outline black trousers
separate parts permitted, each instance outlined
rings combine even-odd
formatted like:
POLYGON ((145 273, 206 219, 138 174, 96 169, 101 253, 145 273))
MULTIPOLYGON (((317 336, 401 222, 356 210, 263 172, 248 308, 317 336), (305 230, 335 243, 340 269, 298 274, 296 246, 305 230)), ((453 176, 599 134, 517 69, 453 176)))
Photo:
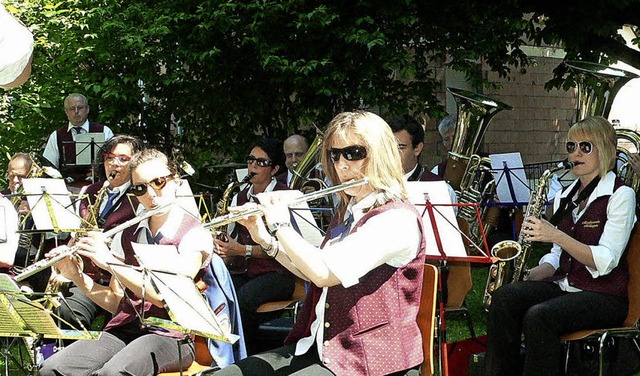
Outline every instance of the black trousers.
POLYGON ((621 324, 625 319, 628 308, 628 298, 587 291, 567 293, 561 290, 557 284, 551 282, 531 281, 524 281, 516 283, 504 285, 494 293, 489 311, 489 320, 487 329, 488 339, 486 357, 486 374, 494 376, 505 375, 511 376, 519 374, 553 376, 562 374, 563 370, 562 344, 559 337, 563 334, 579 330, 613 327, 621 324), (525 354, 524 366, 520 364, 521 335, 524 334, 525 354))

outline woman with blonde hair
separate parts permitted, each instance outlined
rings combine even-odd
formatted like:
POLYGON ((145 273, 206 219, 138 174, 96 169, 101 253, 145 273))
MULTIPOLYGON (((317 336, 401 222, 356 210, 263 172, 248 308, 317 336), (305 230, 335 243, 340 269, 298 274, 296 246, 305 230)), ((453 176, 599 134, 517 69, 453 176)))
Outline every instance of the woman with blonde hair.
POLYGON ((562 347, 560 338, 562 334, 579 330, 615 327, 623 322, 628 310, 627 287, 629 275, 623 255, 635 221, 635 193, 614 173, 616 150, 616 133, 611 124, 603 117, 588 117, 570 127, 566 144, 569 161, 575 163, 572 171, 579 179, 557 194, 554 203, 554 214, 549 221, 533 217, 526 218, 522 230, 528 240, 553 244, 550 252, 541 258, 539 265, 531 269, 526 281, 501 286, 493 295, 489 312, 488 339, 486 372, 490 375, 518 375, 524 370, 524 375, 560 375, 562 371, 562 347), (525 360, 523 368, 519 361, 522 332, 525 339, 525 360))
MULTIPOLYGON (((253 238, 274 258, 298 276, 310 282, 305 304, 284 347, 253 356, 219 371, 220 375, 264 375, 296 373, 302 375, 373 375, 402 374, 422 363, 421 337, 416 321, 420 298, 425 253, 421 218, 413 206, 407 202, 400 157, 396 141, 387 123, 375 114, 364 112, 345 112, 336 116, 329 124, 322 149, 323 169, 336 185, 367 177, 368 184, 347 188, 340 193, 340 202, 321 248, 316 247, 305 240, 291 226, 288 206, 276 196, 259 206, 266 222, 256 215, 241 221, 250 231, 253 238)), ((256 204, 235 209, 239 211, 256 208, 256 204)))

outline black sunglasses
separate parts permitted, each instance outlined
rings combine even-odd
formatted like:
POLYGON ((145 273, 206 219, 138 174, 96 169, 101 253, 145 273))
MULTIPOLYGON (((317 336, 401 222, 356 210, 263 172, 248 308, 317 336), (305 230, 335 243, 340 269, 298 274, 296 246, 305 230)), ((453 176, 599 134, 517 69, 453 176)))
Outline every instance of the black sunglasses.
POLYGON ((271 160, 264 158, 257 158, 252 155, 250 155, 246 157, 246 163, 249 165, 254 163, 254 162, 260 167, 265 167, 272 166, 273 162, 271 160))
POLYGON ((337 163, 340 159, 341 154, 347 161, 356 161, 361 160, 367 157, 367 151, 365 147, 357 145, 353 145, 343 148, 330 148, 328 151, 330 159, 333 163, 337 163))
POLYGON ((578 142, 572 141, 567 141, 566 144, 566 151, 570 154, 574 154, 579 146, 581 152, 584 154, 590 154, 593 150, 593 144, 589 141, 582 141, 578 142))
POLYGON ((142 196, 147 193, 148 186, 151 186, 154 190, 158 191, 165 187, 167 181, 172 179, 174 177, 171 175, 166 175, 168 176, 159 177, 147 183, 144 183, 131 186, 130 191, 136 196, 142 196))

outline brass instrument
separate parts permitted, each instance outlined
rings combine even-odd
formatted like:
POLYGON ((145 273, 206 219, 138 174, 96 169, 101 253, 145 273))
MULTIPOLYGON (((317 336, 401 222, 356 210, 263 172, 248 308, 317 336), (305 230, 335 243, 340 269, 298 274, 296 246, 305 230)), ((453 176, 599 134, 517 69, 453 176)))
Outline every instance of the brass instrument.
POLYGON ((614 97, 625 84, 632 79, 639 77, 635 74, 618 68, 612 68, 608 66, 596 63, 581 61, 567 61, 565 64, 573 74, 577 87, 577 99, 576 122, 590 116, 599 116, 608 117, 614 97))
MULTIPOLYGON (((33 264, 28 267, 24 268, 22 272, 14 277, 15 282, 19 282, 51 266, 66 257, 76 254, 79 248, 77 246, 73 246, 58 254, 50 258, 41 260, 33 264)), ((104 232, 104 235, 109 238, 131 226, 135 225, 144 220, 167 209, 170 206, 174 203, 167 203, 167 204, 156 207, 148 211, 146 211, 131 219, 104 232)))
MULTIPOLYGON (((521 280, 530 255, 531 241, 526 238, 523 229, 526 228, 524 224, 517 241, 507 240, 496 243, 491 250, 491 255, 499 260, 490 267, 483 299, 483 303, 486 309, 491 305, 491 294, 504 284, 509 283, 517 282, 521 280)), ((561 165, 547 170, 541 176, 530 198, 524 218, 533 217, 540 218, 547 203, 547 195, 550 179, 556 172, 572 168, 582 162, 572 162, 564 161, 561 165)))
POLYGON ((616 129, 618 142, 617 151, 618 176, 635 191, 638 192, 640 188, 640 177, 633 169, 630 164, 630 154, 640 152, 640 135, 634 131, 626 129, 616 129), (636 150, 631 150, 624 145, 624 141, 630 142, 636 150), (622 145, 620 141, 623 141, 622 145))
MULTIPOLYGON (((228 205, 230 201, 232 193, 239 187, 250 182, 251 178, 256 175, 250 171, 240 182, 231 181, 223 193, 221 200, 216 204, 216 218, 226 215, 228 212, 228 205)), ((246 260, 244 256, 227 256, 223 260, 228 270, 232 273, 243 273, 246 269, 246 260)), ((225 228, 215 230, 215 237, 220 240, 227 242, 229 241, 228 233, 226 228, 225 228)))
MULTIPOLYGON (((357 180, 353 180, 334 186, 329 187, 324 189, 306 194, 294 200, 287 205, 294 206, 306 202, 316 200, 325 196, 351 188, 361 186, 369 183, 369 179, 367 177, 357 180)), ((204 224, 204 227, 208 229, 213 229, 227 225, 238 221, 244 218, 252 215, 261 214, 261 210, 257 208, 238 213, 228 214, 215 218, 211 221, 204 224)))
MULTIPOLYGON (((117 173, 114 171, 107 179, 96 195, 96 198, 93 204, 89 204, 82 223, 82 230, 86 230, 99 231, 98 219, 99 217, 99 209, 104 198, 107 194, 107 190, 111 181, 117 173)), ((47 285, 45 291, 49 296, 57 295, 59 291, 66 287, 72 282, 63 277, 55 266, 52 266, 52 271, 47 285)), ((74 253, 71 257, 77 266, 80 273, 84 270, 84 262, 81 256, 74 253)), ((51 299, 44 303, 45 308, 50 309, 58 307, 57 300, 51 299)), ((81 233, 77 231, 67 246, 72 247, 78 239, 81 233)))

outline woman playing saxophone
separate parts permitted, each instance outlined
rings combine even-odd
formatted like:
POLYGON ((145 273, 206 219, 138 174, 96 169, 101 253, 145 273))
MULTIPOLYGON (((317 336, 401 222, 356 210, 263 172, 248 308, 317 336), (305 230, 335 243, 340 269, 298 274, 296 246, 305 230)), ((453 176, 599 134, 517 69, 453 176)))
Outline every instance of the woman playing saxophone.
POLYGON ((505 285, 495 291, 489 311, 488 338, 486 358, 487 375, 514 375, 521 374, 560 375, 562 368, 562 348, 560 336, 565 333, 585 329, 615 327, 623 322, 628 311, 627 286, 629 276, 627 266, 622 257, 635 221, 635 193, 615 175, 616 133, 611 124, 603 117, 588 117, 570 127, 566 144, 569 161, 575 163, 572 172, 579 178, 565 189, 557 194, 554 203, 554 214, 550 221, 534 217, 525 218, 522 231, 528 240, 553 244, 550 252, 542 257, 538 266, 532 269, 527 280, 505 285), (519 363, 520 341, 524 332, 526 352, 524 367, 519 363))

